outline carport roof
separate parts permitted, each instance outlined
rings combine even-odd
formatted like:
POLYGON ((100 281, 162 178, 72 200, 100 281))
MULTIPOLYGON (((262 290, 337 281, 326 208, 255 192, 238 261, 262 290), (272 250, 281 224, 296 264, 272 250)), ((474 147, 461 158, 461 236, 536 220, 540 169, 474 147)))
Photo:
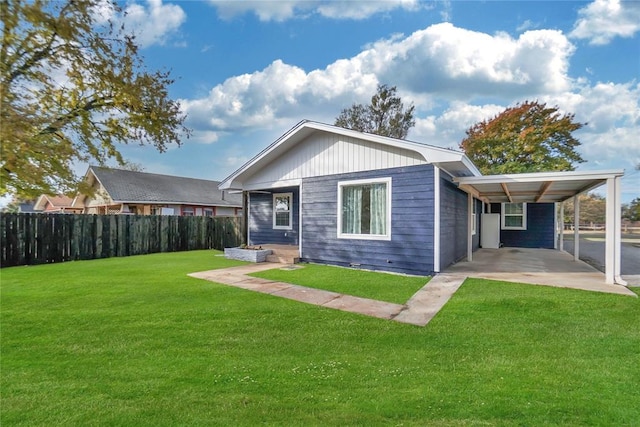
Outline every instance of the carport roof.
POLYGON ((605 183, 607 179, 619 177, 624 174, 624 170, 602 170, 597 171, 546 172, 540 173, 511 174, 453 178, 458 184, 461 189, 486 202, 508 202, 512 203, 525 202, 532 203, 561 202, 581 193, 594 189, 605 183))

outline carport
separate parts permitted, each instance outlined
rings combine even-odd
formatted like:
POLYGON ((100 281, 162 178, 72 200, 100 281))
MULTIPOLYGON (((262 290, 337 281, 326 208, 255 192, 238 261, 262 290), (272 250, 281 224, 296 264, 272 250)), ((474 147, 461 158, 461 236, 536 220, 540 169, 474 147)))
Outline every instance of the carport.
MULTIPOLYGON (((605 245, 606 249, 605 268, 605 284, 627 284, 620 276, 621 226, 621 209, 620 180, 624 174, 624 170, 607 170, 605 171, 580 171, 493 175, 454 178, 460 189, 468 193, 468 210, 469 214, 468 225, 467 261, 473 261, 472 235, 473 231, 473 198, 479 199, 486 205, 493 203, 554 203, 556 207, 556 220, 555 229, 558 235, 555 247, 561 249, 563 244, 563 202, 573 197, 575 207, 574 224, 579 224, 580 201, 577 196, 606 184, 606 228, 605 245)), ((579 261, 579 227, 574 227, 575 247, 573 257, 575 261, 579 261)))

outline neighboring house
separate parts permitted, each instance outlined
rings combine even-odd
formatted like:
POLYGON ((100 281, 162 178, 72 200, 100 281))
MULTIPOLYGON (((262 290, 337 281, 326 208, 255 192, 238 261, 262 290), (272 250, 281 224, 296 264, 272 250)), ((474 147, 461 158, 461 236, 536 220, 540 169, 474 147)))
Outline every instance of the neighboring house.
MULTIPOLYGON (((72 206, 73 202, 72 198, 62 195, 58 195, 54 196, 50 195, 41 195, 34 204, 32 212, 47 213, 81 213, 82 209, 75 208, 72 206)), ((21 204, 21 212, 28 212, 23 210, 21 204)))
POLYGON ((35 208, 35 202, 33 201, 27 201, 23 202, 19 202, 17 207, 18 209, 18 213, 35 213, 34 206, 35 208))
POLYGON ((616 190, 622 171, 592 173, 564 172, 549 174, 482 176, 474 164, 461 152, 413 142, 364 133, 304 120, 224 180, 219 187, 224 190, 241 190, 246 196, 247 242, 252 245, 281 244, 298 246, 301 260, 312 262, 422 275, 433 274, 462 259, 471 259, 473 251, 481 247, 515 246, 553 249, 558 247, 556 215, 557 203, 607 182, 616 190))
POLYGON ((78 194, 72 205, 87 214, 127 214, 150 215, 207 216, 237 216, 241 214, 242 208, 241 195, 217 189, 219 182, 215 181, 140 172, 125 170, 91 166, 85 176, 85 181, 91 190, 90 195, 78 194))

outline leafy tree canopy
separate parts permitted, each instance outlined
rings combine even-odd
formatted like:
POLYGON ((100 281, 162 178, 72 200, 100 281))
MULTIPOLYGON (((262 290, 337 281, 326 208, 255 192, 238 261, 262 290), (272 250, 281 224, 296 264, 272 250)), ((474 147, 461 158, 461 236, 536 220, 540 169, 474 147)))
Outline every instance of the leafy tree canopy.
POLYGON ((631 221, 640 221, 640 197, 637 197, 631 201, 628 205, 623 205, 623 210, 622 214, 623 218, 627 219, 631 221))
MULTIPOLYGON (((580 224, 587 224, 592 223, 597 224, 604 224, 606 221, 606 199, 597 193, 579 194, 580 206, 580 224)), ((574 222, 574 199, 570 197, 564 204, 564 219, 565 223, 570 224, 574 222)))
POLYGON ((2 37, 0 49, 0 195, 11 193, 23 196, 35 196, 42 193, 55 194, 77 190, 78 180, 71 167, 78 162, 95 162, 104 165, 109 159, 125 166, 126 162, 118 149, 118 144, 151 144, 162 153, 171 144, 180 144, 181 135, 188 138, 190 131, 183 126, 184 118, 178 103, 168 98, 168 86, 173 83, 168 72, 146 70, 134 39, 119 23, 123 13, 116 3, 108 0, 53 0, 0 0, 2 23, 2 37))
POLYGON ((400 97, 396 95, 397 90, 395 86, 391 87, 387 85, 378 85, 376 94, 372 96, 370 105, 354 104, 349 108, 343 109, 338 117, 336 118, 335 125, 345 128, 370 133, 401 139, 407 138, 408 130, 416 124, 413 115, 415 107, 412 103, 406 110, 400 97))
POLYGON ((585 162, 576 149, 581 143, 571 134, 585 125, 574 122, 574 114, 561 114, 556 107, 550 108, 543 103, 527 101, 507 109, 493 118, 476 124, 466 131, 466 138, 461 142, 460 146, 483 174, 495 174, 575 170, 575 163, 585 162))

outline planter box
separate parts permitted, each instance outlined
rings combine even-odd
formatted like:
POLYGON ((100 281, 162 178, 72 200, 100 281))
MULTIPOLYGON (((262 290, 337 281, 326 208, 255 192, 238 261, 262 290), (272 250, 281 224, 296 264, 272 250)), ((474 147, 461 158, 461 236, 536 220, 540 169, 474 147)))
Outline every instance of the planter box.
POLYGON ((267 249, 259 249, 257 250, 253 249, 231 248, 224 248, 225 258, 230 259, 252 262, 257 263, 266 261, 267 256, 271 254, 273 250, 267 249))

